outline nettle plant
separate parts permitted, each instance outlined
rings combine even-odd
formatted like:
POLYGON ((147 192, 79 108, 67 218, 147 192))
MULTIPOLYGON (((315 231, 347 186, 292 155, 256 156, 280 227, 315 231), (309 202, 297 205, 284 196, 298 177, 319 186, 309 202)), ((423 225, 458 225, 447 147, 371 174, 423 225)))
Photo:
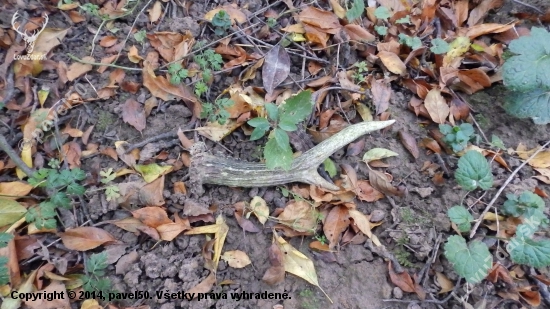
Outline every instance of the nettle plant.
MULTIPOLYGON (((9 261, 8 257, 4 256, 0 256, 0 286, 4 285, 8 283, 10 278, 9 275, 9 271, 7 267, 7 264, 9 261)), ((8 233, 0 233, 0 248, 4 248, 8 246, 8 243, 13 237, 14 236, 8 233)))
POLYGON ((264 149, 264 157, 268 168, 273 169, 280 167, 286 170, 290 169, 293 159, 293 153, 290 144, 288 133, 297 130, 297 125, 304 120, 310 115, 313 107, 310 91, 303 91, 289 98, 282 104, 278 106, 272 103, 266 103, 265 107, 267 114, 267 118, 259 117, 251 119, 247 123, 254 128, 250 138, 252 140, 257 140, 261 138, 270 130, 267 142, 264 149))
POLYGON ((509 51, 515 55, 506 60, 502 69, 504 85, 511 91, 510 95, 506 96, 506 101, 504 107, 509 114, 519 118, 532 118, 535 124, 546 124, 550 123, 550 110, 548 107, 550 104, 550 33, 544 29, 533 27, 530 36, 524 36, 514 40, 509 45, 509 51))
MULTIPOLYGON (((534 234, 541 228, 548 226, 549 221, 543 213, 545 206, 544 201, 536 194, 526 191, 517 196, 512 194, 507 194, 507 199, 501 210, 503 214, 522 219, 522 224, 518 225, 515 236, 508 240, 506 248, 513 262, 539 268, 550 266, 550 240, 544 239, 533 239, 534 234)), ((492 267, 492 256, 487 245, 479 240, 474 240, 467 243, 465 238, 460 235, 450 236, 444 247, 446 257, 453 265, 455 272, 470 283, 477 283, 484 279, 492 267)), ((459 160, 455 176, 457 183, 464 189, 470 191, 478 189, 487 190, 493 186, 493 176, 490 169, 490 165, 482 154, 473 150, 469 150, 459 160)), ((460 204, 449 208, 448 213, 450 219, 461 233, 468 233, 474 220, 468 209, 460 204)))

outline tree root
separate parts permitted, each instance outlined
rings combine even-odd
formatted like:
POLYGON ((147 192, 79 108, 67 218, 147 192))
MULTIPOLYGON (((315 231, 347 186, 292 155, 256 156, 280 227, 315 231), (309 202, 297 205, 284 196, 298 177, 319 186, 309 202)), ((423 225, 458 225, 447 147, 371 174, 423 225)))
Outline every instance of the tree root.
POLYGON ((365 134, 382 129, 394 123, 395 119, 386 121, 378 121, 364 122, 347 127, 303 154, 294 160, 290 170, 277 169, 269 170, 264 163, 253 163, 225 157, 220 157, 207 153, 204 143, 195 143, 191 149, 190 184, 193 191, 200 196, 203 192, 202 184, 213 184, 237 187, 256 187, 273 186, 295 182, 300 182, 315 185, 330 190, 338 191, 338 187, 322 178, 317 171, 317 167, 331 155, 346 145, 365 134))

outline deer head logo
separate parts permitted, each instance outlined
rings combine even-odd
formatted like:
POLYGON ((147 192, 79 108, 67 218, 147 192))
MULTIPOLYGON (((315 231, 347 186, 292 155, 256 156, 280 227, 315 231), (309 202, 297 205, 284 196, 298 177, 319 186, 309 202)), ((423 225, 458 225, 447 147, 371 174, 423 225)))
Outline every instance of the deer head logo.
POLYGON ((36 40, 39 35, 45 28, 48 21, 48 16, 46 13, 44 16, 44 22, 41 28, 33 31, 31 34, 28 34, 26 30, 22 33, 19 29, 19 25, 17 28, 15 25, 17 18, 20 16, 17 11, 16 12, 13 16, 11 23, 13 28, 17 33, 21 35, 27 46, 26 48, 27 54, 31 54, 34 49, 34 44, 36 40))

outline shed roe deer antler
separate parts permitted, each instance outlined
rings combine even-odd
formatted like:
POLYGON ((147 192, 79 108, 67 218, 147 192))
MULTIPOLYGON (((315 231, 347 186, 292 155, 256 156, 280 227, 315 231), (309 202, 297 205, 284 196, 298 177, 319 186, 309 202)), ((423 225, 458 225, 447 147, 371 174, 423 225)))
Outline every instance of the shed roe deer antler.
POLYGON ((47 24, 49 19, 47 14, 44 15, 44 21, 42 26, 41 29, 32 31, 32 34, 27 34, 27 31, 21 32, 19 29, 19 25, 17 28, 15 25, 16 19, 20 16, 18 12, 16 11, 12 18, 11 22, 14 30, 19 34, 20 34, 27 45, 26 49, 28 54, 32 53, 34 49, 34 44, 38 36, 45 28, 47 24))

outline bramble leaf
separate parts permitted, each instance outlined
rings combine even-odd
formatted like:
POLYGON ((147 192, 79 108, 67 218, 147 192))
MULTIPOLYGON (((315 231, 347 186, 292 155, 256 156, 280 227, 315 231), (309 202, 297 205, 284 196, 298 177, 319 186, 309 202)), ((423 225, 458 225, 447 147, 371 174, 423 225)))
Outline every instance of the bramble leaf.
POLYGON ((550 87, 544 87, 544 88, 528 90, 522 92, 518 91, 514 91, 508 94, 505 99, 504 109, 509 114, 518 118, 532 118, 534 123, 537 124, 542 125, 550 123, 550 87))
POLYGON ((462 188, 469 191, 474 190, 479 187, 484 190, 488 190, 493 185, 493 176, 491 173, 490 167, 484 156, 480 153, 474 150, 466 151, 466 154, 459 159, 458 164, 458 168, 455 173, 455 179, 462 188))
POLYGON ((448 43, 444 40, 439 38, 436 38, 431 41, 432 46, 430 49, 433 53, 438 54, 444 54, 448 52, 450 48, 448 43))
POLYGON ((456 273, 460 276, 465 278, 468 283, 477 283, 484 279, 492 266, 492 256, 489 251, 487 245, 482 242, 477 240, 471 241, 469 245, 467 245, 465 239, 459 235, 450 236, 444 247, 445 249, 445 257, 451 262, 456 273))
POLYGON ((505 214, 510 215, 516 217, 524 216, 525 218, 537 223, 537 226, 541 224, 541 223, 545 225, 549 222, 544 213, 545 203, 540 196, 528 191, 524 191, 521 195, 517 196, 513 194, 507 194, 507 201, 503 205, 502 210, 505 214))
POLYGON ((448 215, 451 221, 455 223, 460 231, 463 232, 467 232, 470 230, 471 224, 470 222, 474 220, 473 216, 472 216, 466 208, 462 206, 452 206, 448 211, 448 215))

